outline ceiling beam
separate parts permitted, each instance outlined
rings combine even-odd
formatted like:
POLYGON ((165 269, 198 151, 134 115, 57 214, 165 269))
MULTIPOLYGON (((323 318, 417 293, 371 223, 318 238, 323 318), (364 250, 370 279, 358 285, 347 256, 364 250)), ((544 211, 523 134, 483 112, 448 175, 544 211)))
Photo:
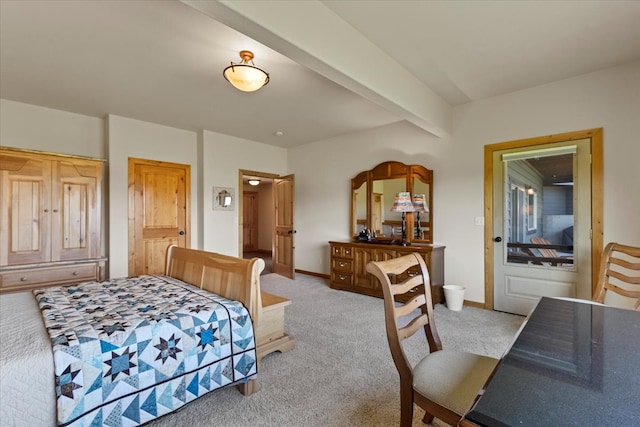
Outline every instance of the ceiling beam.
POLYGON ((242 33, 363 97, 436 136, 443 137, 451 133, 452 107, 433 91, 337 15, 320 1, 226 1, 180 0, 185 4, 242 33))

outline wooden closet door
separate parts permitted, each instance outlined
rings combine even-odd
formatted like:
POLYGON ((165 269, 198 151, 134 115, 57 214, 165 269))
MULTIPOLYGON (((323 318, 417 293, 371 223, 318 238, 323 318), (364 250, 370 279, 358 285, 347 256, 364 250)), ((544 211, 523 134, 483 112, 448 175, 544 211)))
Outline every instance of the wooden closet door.
POLYGON ((0 224, 2 232, 0 238, 0 265, 8 265, 29 264, 46 262, 50 261, 51 198, 50 181, 52 161, 41 159, 35 159, 10 153, 3 153, 0 157, 0 197, 1 203, 0 224))
POLYGON ((97 190, 101 182, 101 164, 90 163, 79 160, 62 160, 52 164, 52 212, 51 261, 85 259, 98 257, 100 245, 99 223, 100 213, 98 208, 99 203, 97 190))

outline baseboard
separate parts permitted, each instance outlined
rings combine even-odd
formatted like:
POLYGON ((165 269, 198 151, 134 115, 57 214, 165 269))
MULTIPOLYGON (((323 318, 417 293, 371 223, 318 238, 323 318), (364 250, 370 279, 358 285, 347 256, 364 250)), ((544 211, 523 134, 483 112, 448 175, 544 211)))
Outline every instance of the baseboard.
POLYGON ((317 277, 328 280, 330 279, 330 275, 313 272, 303 270, 295 269, 295 272, 298 273, 312 276, 317 277))
POLYGON ((465 300, 463 303, 464 306, 468 306, 483 309, 485 309, 485 307, 484 303, 480 303, 478 302, 465 300))

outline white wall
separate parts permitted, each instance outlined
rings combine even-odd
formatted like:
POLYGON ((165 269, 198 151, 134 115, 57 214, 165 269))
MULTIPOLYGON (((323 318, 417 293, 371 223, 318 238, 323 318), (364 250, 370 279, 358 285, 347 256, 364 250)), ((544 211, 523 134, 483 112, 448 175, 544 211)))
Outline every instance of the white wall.
POLYGON ((103 119, 76 114, 63 111, 16 102, 0 98, 0 145, 17 148, 37 150, 104 159, 106 157, 103 119))
POLYGON ((454 109, 453 135, 449 138, 435 139, 402 122, 371 131, 297 147, 289 151, 290 172, 296 173, 296 268, 329 274, 329 240, 343 240, 349 238, 350 179, 359 172, 387 160, 421 164, 434 170, 434 243, 445 244, 445 282, 467 286, 466 300, 484 302, 484 275, 483 228, 474 225, 474 217, 483 215, 483 150, 485 145, 527 138, 600 127, 604 129, 604 241, 617 241, 640 246, 640 168, 637 163, 640 156, 640 61, 630 64, 461 106, 454 109))
MULTIPOLYGON (((394 160, 409 164, 422 164, 434 170, 435 190, 434 206, 448 203, 439 200, 437 182, 441 162, 440 155, 444 142, 436 137, 428 134, 408 122, 400 122, 365 132, 335 138, 290 149, 289 154, 289 170, 296 175, 295 206, 295 225, 297 232, 295 236, 296 268, 307 271, 328 274, 330 270, 329 248, 328 241, 349 239, 350 233, 351 179, 361 171, 370 169, 383 161, 394 160)), ((434 220, 436 230, 440 229, 437 216, 434 220)), ((436 233, 435 242, 440 244, 436 233)))
MULTIPOLYGON (((108 141, 109 188, 108 197, 109 223, 109 277, 128 276, 128 161, 130 157, 191 165, 191 192, 193 196, 198 192, 197 139, 196 132, 188 131, 122 117, 111 115, 107 117, 108 141)), ((197 247, 197 237, 200 230, 197 218, 200 205, 197 197, 191 197, 191 247, 197 247)))
POLYGON ((202 231, 204 239, 204 250, 217 252, 234 256, 241 256, 241 250, 239 243, 240 232, 239 225, 239 212, 236 199, 234 211, 213 211, 213 187, 233 187, 236 198, 238 197, 239 169, 282 175, 287 174, 287 150, 285 149, 204 130, 202 134, 203 144, 203 161, 205 166, 203 171, 203 220, 202 231))

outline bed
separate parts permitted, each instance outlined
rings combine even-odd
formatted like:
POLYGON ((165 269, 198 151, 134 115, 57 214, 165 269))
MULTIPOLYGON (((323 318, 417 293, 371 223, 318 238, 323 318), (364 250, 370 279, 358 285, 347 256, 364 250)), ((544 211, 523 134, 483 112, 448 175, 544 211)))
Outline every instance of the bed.
POLYGON ((165 275, 140 276, 41 289, 35 291, 0 295, 0 417, 3 425, 75 426, 94 425, 140 425, 168 413, 217 388, 234 385, 246 396, 259 390, 257 379, 257 336, 253 333, 263 315, 259 278, 265 262, 257 257, 250 260, 172 246, 167 250, 165 275))

